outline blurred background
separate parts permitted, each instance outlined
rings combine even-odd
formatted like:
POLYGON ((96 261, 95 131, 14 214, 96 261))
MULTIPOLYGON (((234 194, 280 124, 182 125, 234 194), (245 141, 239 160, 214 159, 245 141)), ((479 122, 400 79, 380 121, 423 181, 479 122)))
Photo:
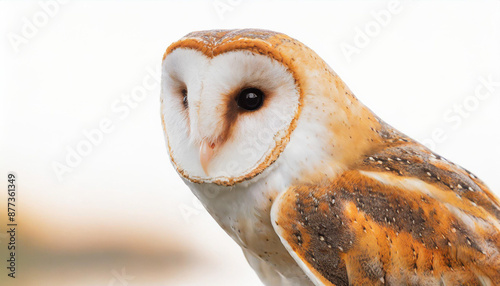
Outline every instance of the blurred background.
POLYGON ((0 191, 0 285, 261 285, 236 244, 219 228, 179 178, 169 162, 159 115, 159 65, 167 45, 194 30, 253 27, 280 31, 302 41, 325 59, 361 100, 382 118, 406 134, 424 143, 438 153, 472 171, 499 194, 500 120, 500 1, 252 1, 238 0, 182 1, 0 1, 0 191), (17 174, 17 266, 15 279, 7 277, 7 174, 12 171, 17 174))

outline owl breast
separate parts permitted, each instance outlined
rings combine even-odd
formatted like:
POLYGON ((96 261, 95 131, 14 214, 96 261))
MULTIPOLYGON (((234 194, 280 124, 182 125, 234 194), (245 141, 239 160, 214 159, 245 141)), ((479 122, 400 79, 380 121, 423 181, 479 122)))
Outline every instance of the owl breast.
POLYGON ((291 285, 314 285, 296 263, 282 243, 273 228, 270 216, 270 210, 275 198, 280 193, 276 190, 288 189, 286 187, 280 188, 277 187, 290 185, 285 176, 281 176, 278 167, 269 175, 254 182, 250 182, 250 186, 235 186, 231 188, 223 189, 218 186, 188 183, 192 191, 200 200, 211 215, 233 240, 241 247, 248 262, 265 285, 291 285))

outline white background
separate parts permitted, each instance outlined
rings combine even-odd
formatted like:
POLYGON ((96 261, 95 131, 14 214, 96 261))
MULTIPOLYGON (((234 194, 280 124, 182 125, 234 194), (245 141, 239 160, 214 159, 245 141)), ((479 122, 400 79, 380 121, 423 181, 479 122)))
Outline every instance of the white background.
MULTIPOLYGON (((397 13, 388 12, 388 1, 220 1, 71 1, 51 7, 50 13, 41 8, 51 1, 0 1, 0 39, 0 189, 4 191, 7 171, 15 171, 18 176, 18 215, 22 231, 18 233, 19 247, 26 259, 18 262, 18 285, 259 285, 258 278, 247 264, 240 250, 199 205, 178 177, 168 160, 159 113, 159 84, 153 77, 168 45, 194 30, 253 27, 280 31, 303 42, 314 50, 340 75, 357 97, 383 119, 414 139, 428 143, 435 132, 441 134, 432 147, 436 152, 475 173, 499 195, 498 163, 500 155, 500 1, 402 1, 397 13), (55 162, 66 164, 67 149, 74 149, 86 139, 82 132, 99 128, 99 122, 107 118, 114 128, 73 168, 59 180, 53 166, 55 162), (150 88, 126 116, 112 110, 143 86, 145 77, 150 88), (477 100, 475 90, 486 93, 481 80, 489 78, 496 83, 486 99, 477 100), (372 29, 364 46, 356 46, 354 38, 367 29, 372 29), (391 13, 388 21, 378 24, 374 18, 381 13, 391 13), (468 105, 467 114, 453 113, 454 105, 468 105), (342 50, 347 45, 359 49, 348 58, 342 50), (124 268, 129 277, 122 281, 116 277, 124 268), (26 26, 32 24, 36 27, 26 34, 26 26)), ((0 261, 4 261, 5 191, 0 196, 1 209, 0 261)), ((12 279, 6 280, 2 263, 0 281, 16 286, 12 279)))

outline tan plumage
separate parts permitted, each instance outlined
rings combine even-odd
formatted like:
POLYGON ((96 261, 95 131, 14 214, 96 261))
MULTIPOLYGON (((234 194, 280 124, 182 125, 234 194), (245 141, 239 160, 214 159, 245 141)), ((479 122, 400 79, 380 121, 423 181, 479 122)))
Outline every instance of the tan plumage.
POLYGON ((498 254, 500 243, 498 201, 482 183, 470 173, 430 152, 414 141, 396 133, 385 136, 385 142, 334 180, 312 185, 297 185, 285 192, 277 205, 275 225, 279 233, 308 268, 314 269, 313 273, 323 285, 371 285, 380 284, 401 285, 405 284, 428 285, 497 285, 500 281, 500 260, 498 254))
POLYGON ((358 101, 335 73, 311 50, 301 43, 283 34, 259 30, 232 30, 228 31, 206 31, 192 33, 170 46, 164 56, 164 78, 162 86, 162 117, 171 159, 178 172, 226 232, 241 246, 249 262, 267 285, 489 285, 500 285, 500 203, 485 185, 471 173, 437 155, 386 124, 358 101), (240 91, 250 86, 264 90, 266 103, 256 111, 242 111, 234 102, 240 91), (236 146, 245 144, 260 129, 270 130, 273 135, 249 160, 245 158, 236 146), (193 90, 187 110, 181 111, 176 107, 177 85, 193 90), (232 86, 234 80, 218 79, 216 71, 232 70, 245 76, 232 86), (265 125, 277 111, 281 101, 285 115, 279 124, 265 125), (241 168, 235 171, 228 168, 230 158, 236 158, 241 168), (201 162, 193 162, 192 151, 200 149, 201 162), (198 72, 194 74, 183 70, 182 60, 198 72), (265 70, 277 68, 272 74, 259 77, 265 70), (199 55, 200 59, 185 60, 199 55), (209 166, 208 160, 217 160, 209 166))

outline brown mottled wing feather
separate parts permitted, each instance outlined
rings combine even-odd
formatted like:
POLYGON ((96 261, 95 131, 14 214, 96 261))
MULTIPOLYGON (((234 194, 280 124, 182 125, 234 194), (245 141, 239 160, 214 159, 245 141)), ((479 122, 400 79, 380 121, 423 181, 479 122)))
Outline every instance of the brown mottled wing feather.
POLYGON ((304 185, 293 187, 281 195, 273 205, 272 218, 275 230, 293 257, 316 285, 500 285, 500 208, 497 200, 491 193, 475 176, 443 159, 417 144, 407 141, 402 141, 366 157, 350 171, 344 173, 334 180, 317 185, 304 185))

